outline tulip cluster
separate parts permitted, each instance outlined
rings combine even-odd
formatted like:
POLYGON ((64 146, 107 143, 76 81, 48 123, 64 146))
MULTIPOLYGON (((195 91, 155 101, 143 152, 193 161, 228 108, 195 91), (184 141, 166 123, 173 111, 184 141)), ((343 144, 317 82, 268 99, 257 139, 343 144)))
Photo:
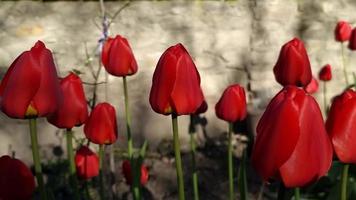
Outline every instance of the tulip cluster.
MULTIPOLYGON (((239 170, 238 184, 241 200, 247 200, 247 186, 246 169, 248 157, 253 167, 264 182, 279 181, 282 189, 295 188, 295 199, 300 200, 300 188, 316 182, 328 172, 332 165, 334 152, 337 158, 344 166, 341 178, 340 199, 347 200, 348 169, 350 164, 356 163, 356 148, 353 143, 356 138, 356 93, 349 84, 345 63, 342 64, 347 85, 344 92, 334 98, 329 110, 325 84, 333 79, 331 64, 327 64, 319 70, 318 79, 323 82, 324 105, 326 124, 318 104, 312 95, 318 90, 319 82, 313 75, 307 51, 302 40, 294 38, 281 47, 279 56, 273 70, 276 81, 283 87, 270 101, 258 123, 251 154, 243 147, 239 170)), ((99 177, 99 193, 102 200, 107 199, 104 176, 105 146, 115 144, 118 139, 117 109, 108 102, 95 103, 95 99, 87 100, 82 81, 79 76, 72 72, 62 79, 58 77, 51 51, 39 40, 30 50, 22 53, 10 66, 0 84, 0 110, 9 117, 29 120, 31 143, 34 165, 34 175, 22 161, 8 156, 0 156, 0 200, 24 200, 32 198, 35 188, 35 174, 41 200, 47 200, 48 193, 43 177, 38 142, 36 119, 44 116, 49 123, 65 131, 67 145, 69 180, 74 200, 81 200, 81 187, 85 187, 92 178, 99 177), (85 141, 74 145, 74 128, 83 126, 85 141), (93 145, 98 145, 99 153, 94 152, 93 145)), ((185 200, 184 177, 180 149, 178 116, 189 115, 191 123, 189 128, 193 171, 192 175, 194 200, 199 200, 198 170, 196 166, 195 119, 208 110, 208 103, 203 94, 199 72, 187 49, 180 43, 168 48, 159 59, 152 78, 152 84, 149 96, 149 104, 154 112, 165 116, 171 115, 172 122, 173 144, 175 159, 179 200, 185 200)), ((144 163, 147 141, 139 148, 135 148, 131 134, 131 116, 130 112, 127 77, 137 73, 138 65, 128 40, 118 34, 115 38, 105 38, 100 58, 99 72, 102 63, 108 74, 122 78, 126 125, 127 153, 122 163, 122 174, 133 195, 133 200, 142 200, 141 188, 149 181, 149 169, 144 163)), ((227 155, 229 200, 235 200, 233 143, 235 133, 246 134, 238 132, 235 125, 248 117, 246 92, 243 86, 235 83, 226 88, 215 105, 215 116, 227 123, 227 155)), ((341 43, 342 56, 344 61, 343 43, 349 41, 350 50, 356 50, 356 33, 347 22, 340 21, 335 28, 335 40, 341 43)), ((278 198, 283 199, 282 191, 278 198)))

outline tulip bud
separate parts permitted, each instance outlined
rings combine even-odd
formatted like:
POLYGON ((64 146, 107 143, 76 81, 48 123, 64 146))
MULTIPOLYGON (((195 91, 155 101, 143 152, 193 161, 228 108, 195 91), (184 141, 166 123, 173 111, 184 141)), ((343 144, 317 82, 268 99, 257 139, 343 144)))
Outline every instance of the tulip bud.
MULTIPOLYGON (((126 182, 128 185, 132 185, 133 181, 133 180, 130 162, 128 160, 124 160, 122 166, 122 172, 125 178, 126 182)), ((140 183, 141 185, 145 185, 148 181, 149 175, 148 170, 146 166, 142 164, 141 167, 141 172, 140 183)))
POLYGON ((233 85, 231 85, 227 88, 226 88, 215 107, 215 109, 217 117, 223 120, 230 122, 234 122, 243 120, 246 116, 246 100, 244 88, 237 84, 233 85))
POLYGON ((112 144, 116 141, 117 137, 117 130, 116 113, 115 108, 111 105, 107 103, 101 103, 97 105, 96 105, 92 111, 84 126, 84 132, 86 137, 92 142, 96 144, 112 144))
POLYGON ((348 46, 350 50, 356 50, 356 29, 355 27, 352 31, 348 46))
POLYGON ((339 42, 343 42, 349 40, 351 33, 351 25, 347 22, 343 21, 339 21, 336 26, 335 29, 335 40, 339 42))
POLYGON ((17 159, 12 158, 8 156, 2 156, 0 159, 0 199, 5 200, 26 200, 30 199, 35 189, 35 182, 34 177, 32 173, 28 167, 21 161, 17 159))
POLYGON ((281 179, 285 186, 289 188, 296 187, 303 187, 317 180, 321 177, 325 175, 331 166, 333 152, 331 143, 325 129, 321 112, 317 103, 313 97, 305 93, 303 89, 298 88, 294 86, 287 86, 280 91, 270 102, 258 123, 256 131, 257 133, 255 142, 252 153, 252 164, 256 170, 266 182, 270 179, 281 179))
POLYGON ((70 129, 75 126, 79 126, 83 124, 86 120, 88 116, 88 111, 86 99, 81 80, 78 76, 71 72, 69 75, 60 81, 60 85, 62 90, 63 96, 63 100, 60 106, 61 109, 58 109, 54 114, 47 118, 49 122, 59 128, 63 128, 70 129))
POLYGON ((302 41, 298 38, 294 38, 294 39, 285 44, 281 49, 278 60, 276 64, 273 69, 274 74, 277 81, 279 83, 283 86, 292 85, 296 86, 301 87, 308 85, 312 78, 312 74, 309 59, 306 50, 302 41))
POLYGON ((351 89, 348 89, 340 95, 334 98, 328 116, 326 123, 326 128, 332 141, 333 146, 337 156, 341 162, 346 163, 356 163, 356 144, 355 146, 356 136, 356 92, 351 89))
POLYGON ((310 83, 306 86, 304 88, 305 91, 310 94, 313 94, 317 92, 319 88, 319 84, 317 79, 314 77, 313 77, 310 83))
POLYGON ((131 48, 126 38, 119 35, 117 35, 114 39, 109 37, 105 43, 103 47, 102 54, 102 62, 107 72, 112 75, 121 77, 126 76, 132 75, 136 73, 138 69, 137 63, 131 48))
POLYGON ((323 81, 330 81, 332 79, 332 75, 331 66, 328 64, 326 65, 320 70, 319 75, 319 79, 323 81))
POLYGON ((99 157, 92 151, 86 146, 82 146, 77 151, 75 157, 75 161, 77 176, 83 179, 90 179, 99 175, 99 157))
POLYGON ((156 67, 153 77, 149 100, 152 108, 155 112, 166 115, 172 114, 179 115, 183 115, 194 114, 202 103, 204 98, 200 85, 200 77, 191 57, 182 44, 178 44, 167 49, 162 55, 156 67))
POLYGON ((58 108, 62 100, 62 96, 56 70, 51 51, 47 49, 42 41, 38 41, 29 51, 26 51, 16 58, 9 68, 1 82, 0 89, 0 108, 9 117, 22 119, 36 117, 45 117, 54 113, 58 108))

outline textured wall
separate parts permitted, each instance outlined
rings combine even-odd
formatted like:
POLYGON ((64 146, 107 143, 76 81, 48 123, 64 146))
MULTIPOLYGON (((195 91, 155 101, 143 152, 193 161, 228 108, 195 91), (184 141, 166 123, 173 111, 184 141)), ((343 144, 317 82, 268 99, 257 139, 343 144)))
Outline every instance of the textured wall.
MULTIPOLYGON (((352 23, 356 22, 355 10, 356 4, 354 0, 323 0, 240 0, 227 2, 215 1, 158 1, 146 1, 132 2, 115 20, 110 31, 111 35, 121 34, 129 39, 139 65, 139 74, 129 78, 129 90, 134 123, 133 130, 137 143, 141 142, 143 137, 147 138, 154 148, 164 138, 171 138, 170 118, 154 113, 148 103, 148 98, 154 67, 163 51, 168 47, 179 42, 184 44, 194 59, 202 78, 202 86, 210 108, 206 115, 208 120, 207 130, 209 136, 217 136, 226 130, 225 123, 215 118, 213 107, 226 86, 236 82, 246 86, 250 75, 251 98, 249 102, 252 121, 258 117, 266 103, 281 88, 274 80, 272 70, 278 55, 280 46, 295 36, 302 38, 306 44, 314 72, 317 73, 322 65, 329 63, 334 67, 336 79, 332 81, 329 96, 339 93, 342 89, 343 80, 341 67, 340 44, 333 41, 333 30, 337 20, 344 19, 352 23)), ((95 52, 101 32, 97 26, 100 22, 100 8, 98 2, 61 2, 51 3, 29 2, 0 2, 0 65, 2 73, 21 52, 30 48, 36 40, 43 40, 49 48, 53 51, 60 75, 65 76, 67 72, 74 68, 83 72, 82 79, 87 82, 92 82, 91 74, 86 64, 85 45, 90 52, 95 52)), ((10 149, 17 151, 17 156, 30 161, 28 125, 26 121, 9 119, 2 114, 0 124, 1 128, 0 141, 0 155, 8 153, 10 149)), ((118 109, 120 134, 124 134, 122 79, 110 76, 108 90, 109 101, 118 109)), ((50 147, 63 142, 62 134, 56 134, 56 129, 40 119, 40 142, 46 155, 51 156, 46 147, 50 147)), ((180 117, 182 146, 186 148, 188 118, 180 117)), ((110 2, 105 5, 111 15, 122 6, 123 2, 110 2)), ((350 71, 356 59, 355 53, 347 52, 350 71)), ((105 100, 104 88, 102 84, 99 88, 99 101, 105 100)), ((92 86, 85 86, 89 95, 92 91, 92 86)), ((97 58, 93 57, 92 65, 97 66, 97 58)), ((79 128, 77 132, 79 138, 83 129, 79 128)), ((105 77, 103 72, 99 81, 104 81, 105 77)), ((319 92, 316 96, 321 100, 319 92)))

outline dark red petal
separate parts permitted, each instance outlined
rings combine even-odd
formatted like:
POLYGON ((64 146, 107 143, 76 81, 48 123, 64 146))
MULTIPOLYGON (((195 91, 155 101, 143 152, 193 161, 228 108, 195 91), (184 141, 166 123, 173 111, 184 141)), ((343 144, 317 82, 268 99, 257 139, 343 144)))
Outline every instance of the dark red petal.
POLYGON ((102 53, 101 56, 102 62, 104 66, 104 67, 108 66, 109 60, 109 54, 111 46, 113 42, 113 38, 109 37, 105 42, 102 49, 102 53))

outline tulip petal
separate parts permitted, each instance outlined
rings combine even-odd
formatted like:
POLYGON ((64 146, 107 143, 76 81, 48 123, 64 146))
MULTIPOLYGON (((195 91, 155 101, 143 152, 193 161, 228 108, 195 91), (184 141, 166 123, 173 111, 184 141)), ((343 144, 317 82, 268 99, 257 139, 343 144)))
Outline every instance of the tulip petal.
POLYGON ((177 62, 176 80, 172 90, 171 96, 171 100, 172 104, 174 110, 177 115, 181 115, 194 113, 197 110, 204 100, 204 96, 200 87, 200 77, 198 72, 191 58, 184 48, 185 47, 181 46, 182 50, 185 51, 179 58, 177 62))
POLYGON ((14 118, 24 118, 26 110, 30 104, 33 97, 36 93, 40 85, 41 75, 37 60, 32 55, 30 51, 26 51, 16 58, 16 59, 11 65, 9 69, 5 75, 3 79, 0 87, 1 103, 1 108, 4 113, 8 116, 14 118))
POLYGON ((172 108, 170 107, 171 93, 176 77, 176 67, 175 69, 176 61, 176 56, 170 51, 175 47, 173 46, 166 50, 161 57, 158 63, 155 71, 153 76, 152 83, 149 100, 152 108, 155 112, 164 114, 168 115, 171 114, 172 108))
POLYGON ((301 132, 295 149, 288 160, 280 167, 280 175, 286 187, 302 187, 312 182, 325 175, 331 166, 332 156, 332 146, 325 129, 321 113, 317 103, 310 95, 305 101, 304 101, 300 110, 299 119, 301 132))
POLYGON ((298 107, 296 103, 293 99, 297 94, 289 94, 296 91, 282 90, 271 101, 259 122, 257 128, 257 134, 252 155, 252 163, 264 180, 267 180, 277 175, 279 167, 288 160, 296 145, 300 134, 299 124, 297 120, 292 120, 298 118, 298 107))
POLYGON ((106 66, 108 65, 109 61, 109 55, 110 49, 112 45, 113 41, 113 39, 109 37, 105 42, 103 46, 102 51, 101 57, 103 65, 106 66))
POLYGON ((32 53, 33 58, 37 60, 39 65, 39 69, 41 70, 41 76, 39 89, 33 98, 33 103, 35 107, 38 112, 40 117, 46 116, 55 112, 58 108, 63 99, 62 100, 62 95, 55 65, 53 60, 52 53, 45 47, 43 43, 39 41, 31 50, 31 55, 32 53))

